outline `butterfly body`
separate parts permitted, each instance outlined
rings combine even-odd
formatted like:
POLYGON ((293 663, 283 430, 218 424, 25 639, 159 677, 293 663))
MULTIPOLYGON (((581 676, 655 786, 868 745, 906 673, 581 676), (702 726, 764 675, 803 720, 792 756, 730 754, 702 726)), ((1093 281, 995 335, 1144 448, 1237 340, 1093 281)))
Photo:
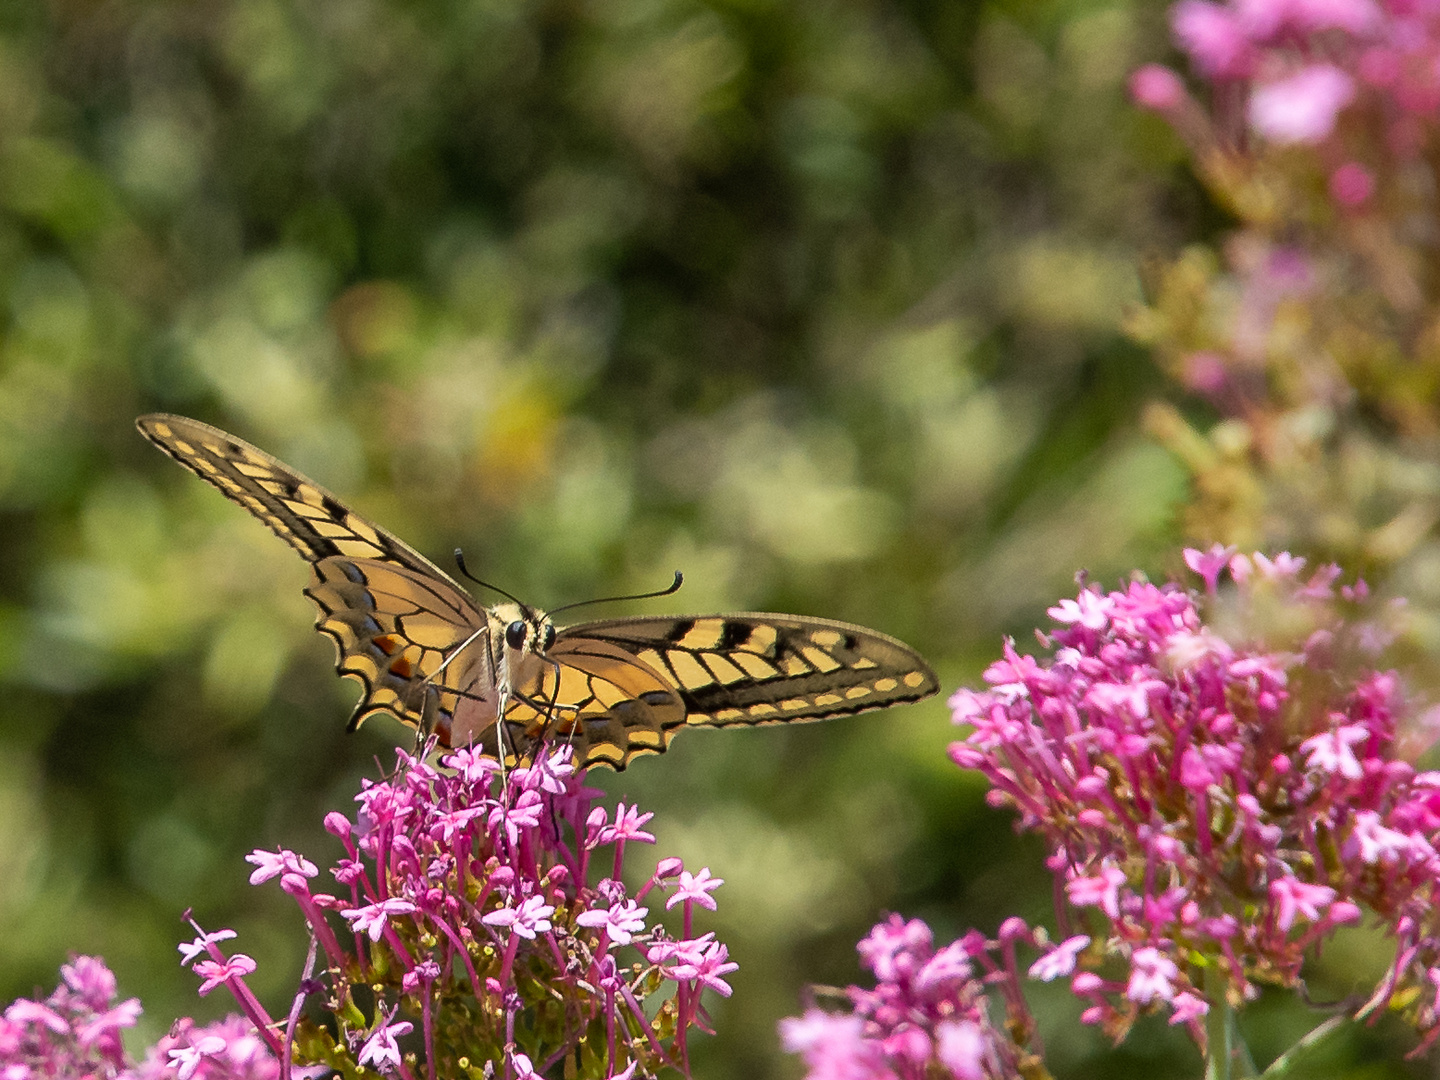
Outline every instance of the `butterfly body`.
POLYGON ((352 730, 375 713, 386 713, 452 747, 475 745, 508 759, 524 759, 544 740, 570 742, 578 764, 604 764, 620 769, 638 754, 663 752, 679 728, 820 720, 928 697, 939 685, 920 656, 899 641, 863 627, 816 618, 766 613, 642 617, 599 621, 558 628, 543 611, 513 601, 483 608, 448 574, 389 532, 361 517, 328 491, 257 448, 214 427, 182 417, 153 413, 137 420, 138 429, 157 446, 255 515, 308 560, 312 576, 305 592, 318 608, 317 628, 337 643, 337 672, 360 681, 363 691, 350 722, 352 730))

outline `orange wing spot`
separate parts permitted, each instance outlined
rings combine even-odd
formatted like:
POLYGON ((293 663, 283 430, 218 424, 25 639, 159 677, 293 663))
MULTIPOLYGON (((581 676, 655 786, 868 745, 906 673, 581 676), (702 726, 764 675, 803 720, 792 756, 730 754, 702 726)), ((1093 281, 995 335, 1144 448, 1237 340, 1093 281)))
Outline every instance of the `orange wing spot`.
POLYGON ((582 725, 578 716, 574 716, 569 719, 557 719, 553 722, 552 730, 556 736, 569 737, 581 731, 582 725))
POLYGON ((414 667, 410 660, 403 655, 396 658, 389 666, 390 673, 407 680, 413 677, 415 673, 414 667))
POLYGON ((404 647, 400 639, 392 635, 378 635, 372 639, 375 645, 379 648, 387 655, 393 655, 404 647))

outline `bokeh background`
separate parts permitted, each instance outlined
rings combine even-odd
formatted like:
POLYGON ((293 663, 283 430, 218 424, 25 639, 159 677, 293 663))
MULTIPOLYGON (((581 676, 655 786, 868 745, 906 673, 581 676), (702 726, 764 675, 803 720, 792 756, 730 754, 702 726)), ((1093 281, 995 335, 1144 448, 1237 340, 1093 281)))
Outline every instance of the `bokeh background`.
MULTIPOLYGON (((250 888, 245 852, 282 844, 331 858, 321 821, 408 736, 383 722, 343 735, 355 688, 334 678, 332 645, 314 633, 301 561, 246 514, 146 445, 131 425, 146 410, 195 415, 260 444, 438 560, 459 544, 477 573, 542 606, 662 586, 681 568, 682 593, 623 611, 786 610, 865 623, 908 640, 933 660, 946 689, 977 678, 1007 632, 1025 636, 1083 568, 1098 580, 1174 569, 1186 472, 1140 430, 1143 403, 1170 389, 1149 354, 1120 334, 1145 264, 1222 225, 1163 124, 1126 103, 1125 76, 1167 50, 1164 6, 1109 0, 24 0, 0 5, 0 922, 0 996, 47 992, 68 953, 101 952, 146 1010, 137 1041, 149 1041, 177 1016, 227 1012, 176 961, 186 907, 209 927, 232 926, 261 966, 251 982, 274 1009, 288 1001, 304 955, 304 928, 277 887, 250 888)), ((951 731, 944 700, 810 728, 694 734, 600 784, 656 813, 657 851, 727 879, 709 922, 741 966, 696 1057, 698 1077, 797 1077, 778 1049, 775 1021, 800 1009, 804 984, 858 981, 853 944, 884 911, 925 917, 943 937, 1014 913, 1044 919, 1051 891, 1037 853, 943 756, 951 731)), ((1098 1037, 1059 1025, 1048 1045, 1061 1075, 1193 1076, 1199 1058, 1158 1021, 1110 1057, 1098 1037)))

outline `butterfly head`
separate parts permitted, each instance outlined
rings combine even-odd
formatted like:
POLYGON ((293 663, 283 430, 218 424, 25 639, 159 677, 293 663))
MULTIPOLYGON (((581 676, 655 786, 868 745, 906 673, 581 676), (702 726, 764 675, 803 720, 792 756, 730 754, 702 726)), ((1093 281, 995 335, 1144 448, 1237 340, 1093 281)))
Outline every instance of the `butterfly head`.
POLYGON ((520 655, 543 655, 555 644, 556 630, 550 617, 542 611, 514 603, 503 603, 491 608, 491 614, 504 627, 503 636, 507 653, 520 655))

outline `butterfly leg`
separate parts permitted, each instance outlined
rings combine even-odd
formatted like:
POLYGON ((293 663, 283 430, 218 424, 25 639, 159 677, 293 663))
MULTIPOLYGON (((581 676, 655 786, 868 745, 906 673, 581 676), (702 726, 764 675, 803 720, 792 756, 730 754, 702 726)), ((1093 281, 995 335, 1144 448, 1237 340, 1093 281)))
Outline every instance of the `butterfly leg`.
POLYGON ((439 693, 435 686, 427 681, 422 687, 423 699, 420 710, 421 721, 416 728, 412 756, 419 757, 423 746, 433 735, 436 729, 439 709, 439 693))
MULTIPOLYGON (((497 759, 500 766, 502 788, 506 781, 505 770, 506 764, 505 735, 505 714, 508 710, 510 696, 506 688, 502 686, 499 690, 497 712, 495 724, 497 747, 497 759)), ((518 749, 515 763, 519 765, 518 749)))
POLYGON ((554 723, 556 709, 561 708, 558 699, 561 682, 561 671, 559 663, 540 653, 537 658, 546 666, 554 671, 556 683, 554 694, 546 694, 543 677, 540 684, 540 700, 535 700, 517 693, 516 698, 534 710, 543 717, 539 738, 536 740, 537 754, 547 742, 554 723))
POLYGON ((490 640, 490 628, 488 624, 478 628, 466 638, 450 650, 435 671, 426 676, 425 683, 433 691, 435 681, 465 650, 483 639, 483 654, 485 658, 485 670, 472 676, 466 688, 446 688, 459 697, 480 702, 488 701, 488 695, 472 693, 469 688, 480 685, 488 679, 488 683, 496 688, 497 697, 494 723, 497 743, 496 756, 500 766, 502 785, 505 781, 504 719, 509 703, 508 682, 496 666, 490 640))

